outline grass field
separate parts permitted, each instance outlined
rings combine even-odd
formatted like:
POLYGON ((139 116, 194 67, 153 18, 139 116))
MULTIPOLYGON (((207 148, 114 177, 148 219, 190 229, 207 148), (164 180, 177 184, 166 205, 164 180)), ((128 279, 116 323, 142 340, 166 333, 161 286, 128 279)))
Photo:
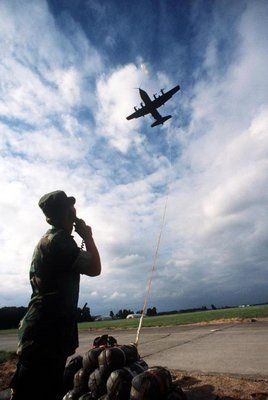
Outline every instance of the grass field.
MULTIPOLYGON (((253 306, 241 308, 236 308, 213 310, 176 314, 171 314, 162 316, 150 317, 145 317, 143 321, 143 327, 154 327, 163 326, 182 325, 228 319, 242 319, 263 318, 268 317, 268 305, 263 305, 259 306, 253 306)), ((79 330, 112 329, 122 329, 137 328, 139 323, 139 319, 125 319, 121 320, 116 320, 89 322, 79 323, 79 330)), ((17 334, 17 329, 10 329, 8 330, 0 330, 0 335, 13 334, 17 334)))
MULTIPOLYGON (((236 308, 213 310, 178 314, 174 314, 152 317, 145 317, 143 321, 143 327, 152 327, 163 326, 182 325, 228 319, 247 319, 268 317, 268 305, 263 305, 259 306, 253 306, 241 308, 236 308)), ((139 323, 139 319, 126 319, 122 320, 99 321, 79 323, 79 330, 92 329, 112 329, 137 328, 139 323)))

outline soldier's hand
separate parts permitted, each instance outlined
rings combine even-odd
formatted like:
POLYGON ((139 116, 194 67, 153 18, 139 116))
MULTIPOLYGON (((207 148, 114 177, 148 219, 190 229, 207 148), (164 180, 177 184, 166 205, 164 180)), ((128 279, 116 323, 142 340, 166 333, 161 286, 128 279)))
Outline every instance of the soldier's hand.
POLYGON ((82 239, 86 240, 90 238, 92 238, 92 231, 90 226, 86 225, 85 221, 82 219, 76 218, 75 223, 75 230, 82 239))

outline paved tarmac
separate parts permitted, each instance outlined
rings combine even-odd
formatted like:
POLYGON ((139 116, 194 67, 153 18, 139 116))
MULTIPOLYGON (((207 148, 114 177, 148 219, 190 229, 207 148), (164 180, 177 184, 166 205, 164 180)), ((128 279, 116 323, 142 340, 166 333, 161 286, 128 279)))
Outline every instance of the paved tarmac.
MULTIPOLYGON (((189 372, 198 372, 210 374, 220 374, 235 375, 254 378, 268 378, 268 321, 259 321, 246 323, 208 325, 204 326, 186 326, 155 328, 143 328, 140 335, 140 339, 138 348, 141 356, 150 366, 159 365, 172 369, 176 369, 189 372)), ((119 344, 127 344, 135 341, 136 334, 136 330, 113 330, 108 333, 115 337, 119 344)), ((80 336, 80 346, 77 353, 83 355, 91 346, 92 342, 95 337, 101 334, 101 332, 84 332, 80 336)))
MULTIPOLYGON (((177 369, 182 371, 193 372, 224 374, 246 376, 254 378, 268 378, 268 320, 244 323, 206 325, 202 326, 198 325, 156 328, 142 328, 138 348, 141 356, 150 366, 159 365, 172 369, 177 369)), ((94 338, 104 333, 114 336, 119 344, 128 344, 135 341, 136 330, 112 330, 108 332, 96 331, 85 331, 80 334, 80 345, 76 353, 82 355, 91 348, 94 338)), ((16 350, 17 335, 0 335, 0 350, 16 350)))

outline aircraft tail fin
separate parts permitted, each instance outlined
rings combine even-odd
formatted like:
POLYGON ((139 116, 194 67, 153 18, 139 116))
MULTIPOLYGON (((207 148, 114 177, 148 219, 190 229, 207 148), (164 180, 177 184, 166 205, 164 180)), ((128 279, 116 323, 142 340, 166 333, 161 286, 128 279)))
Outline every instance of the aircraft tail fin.
POLYGON ((172 117, 171 115, 167 115, 169 116, 162 117, 156 120, 151 126, 152 127, 154 127, 161 124, 165 124, 163 123, 172 117))

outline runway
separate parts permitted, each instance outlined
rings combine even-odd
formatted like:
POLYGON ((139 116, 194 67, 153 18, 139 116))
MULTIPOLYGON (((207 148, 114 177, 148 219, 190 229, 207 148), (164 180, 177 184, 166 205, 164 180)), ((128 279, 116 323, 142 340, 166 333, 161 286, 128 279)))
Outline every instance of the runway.
MULTIPOLYGON (((171 369, 177 369, 182 371, 207 373, 226 374, 244 376, 255 378, 268 377, 268 321, 253 322, 234 324, 219 324, 203 326, 183 326, 159 328, 146 328, 142 329, 138 348, 141 356, 150 366, 159 365, 165 366, 171 369)), ((127 344, 135 341, 136 330, 114 330, 106 333, 116 338, 119 344, 127 344)), ((83 355, 90 347, 94 338, 105 332, 83 332, 80 336, 80 346, 77 353, 83 355)))

